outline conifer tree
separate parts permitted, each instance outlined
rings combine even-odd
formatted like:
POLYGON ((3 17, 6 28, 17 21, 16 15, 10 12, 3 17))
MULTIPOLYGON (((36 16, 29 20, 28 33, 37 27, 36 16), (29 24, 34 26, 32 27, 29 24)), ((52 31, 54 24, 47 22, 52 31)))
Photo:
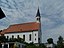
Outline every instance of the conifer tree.
POLYGON ((57 42, 57 48, 64 48, 63 39, 62 35, 61 37, 60 35, 57 42))

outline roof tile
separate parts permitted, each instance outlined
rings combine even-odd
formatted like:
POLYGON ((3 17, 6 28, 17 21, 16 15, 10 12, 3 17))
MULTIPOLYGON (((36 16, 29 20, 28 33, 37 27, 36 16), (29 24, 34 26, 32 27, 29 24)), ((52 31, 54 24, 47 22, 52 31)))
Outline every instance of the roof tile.
POLYGON ((28 22, 30 23, 26 23, 18 24, 11 25, 6 29, 1 32, 4 33, 10 33, 15 32, 13 33, 20 32, 24 32, 31 31, 35 31, 39 29, 39 23, 35 22, 28 22))

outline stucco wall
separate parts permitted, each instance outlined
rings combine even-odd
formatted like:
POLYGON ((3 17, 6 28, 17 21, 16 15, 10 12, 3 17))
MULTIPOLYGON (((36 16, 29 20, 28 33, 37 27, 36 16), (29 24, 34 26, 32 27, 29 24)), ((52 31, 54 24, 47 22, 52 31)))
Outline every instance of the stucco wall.
POLYGON ((5 34, 6 38, 8 35, 10 39, 11 38, 13 34, 15 39, 16 37, 17 39, 18 34, 22 39, 24 34, 25 36, 25 41, 28 43, 32 42, 37 43, 38 43, 38 31, 34 31, 32 32, 28 32, 16 33, 11 33, 5 34), (29 40, 29 36, 31 33, 31 41, 29 40), (36 34, 36 35, 35 36, 35 34, 36 34), (36 40, 35 41, 35 39, 36 39, 36 40))

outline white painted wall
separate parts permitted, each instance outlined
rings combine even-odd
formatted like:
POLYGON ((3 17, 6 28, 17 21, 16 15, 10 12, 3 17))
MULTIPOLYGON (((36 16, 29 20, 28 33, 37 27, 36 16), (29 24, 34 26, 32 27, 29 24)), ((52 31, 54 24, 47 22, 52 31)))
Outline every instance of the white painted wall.
POLYGON ((37 43, 38 43, 38 31, 34 31, 32 32, 25 32, 17 33, 13 33, 5 34, 6 38, 8 35, 10 39, 11 38, 13 34, 15 39, 16 37, 17 39, 18 34, 22 39, 24 34, 25 36, 25 41, 28 43, 32 42, 37 43), (29 41, 29 36, 31 33, 31 41, 29 41), (35 35, 36 33, 36 36, 35 35), (36 41, 35 39, 36 38, 36 41))

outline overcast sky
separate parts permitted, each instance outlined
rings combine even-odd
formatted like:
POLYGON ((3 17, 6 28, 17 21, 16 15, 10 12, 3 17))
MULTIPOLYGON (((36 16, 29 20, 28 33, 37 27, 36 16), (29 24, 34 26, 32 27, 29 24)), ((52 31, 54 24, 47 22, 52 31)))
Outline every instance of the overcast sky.
POLYGON ((6 16, 6 17, 0 20, 0 30, 3 29, 5 29, 9 27, 9 25, 14 24, 16 24, 28 22, 35 22, 36 20, 35 15, 36 17, 37 10, 39 6, 41 16, 41 20, 42 32, 42 42, 46 42, 47 38, 51 38, 51 36, 54 40, 54 42, 56 42, 58 37, 61 35, 63 38, 64 36, 64 0, 0 0, 0 6, 5 14, 6 16))

